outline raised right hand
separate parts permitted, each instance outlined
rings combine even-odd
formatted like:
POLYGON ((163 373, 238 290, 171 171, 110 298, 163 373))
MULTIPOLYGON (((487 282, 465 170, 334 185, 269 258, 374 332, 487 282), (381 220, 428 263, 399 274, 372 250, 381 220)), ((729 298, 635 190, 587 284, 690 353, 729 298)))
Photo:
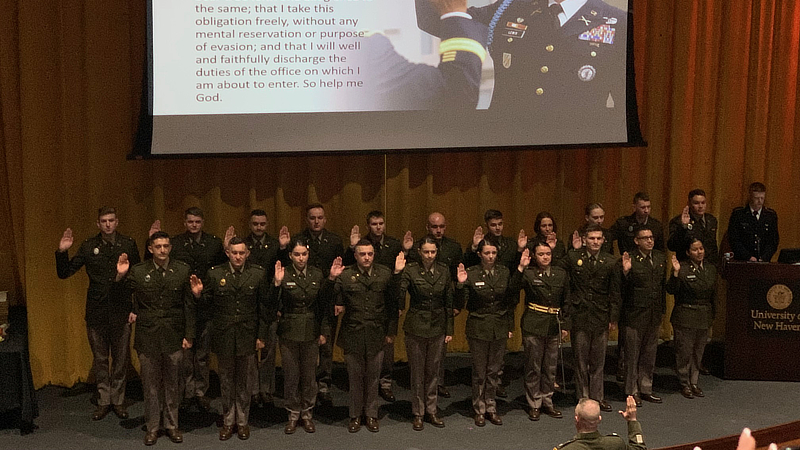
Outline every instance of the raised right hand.
POLYGON ((330 267, 329 279, 333 280, 337 277, 343 272, 344 268, 342 264, 342 257, 337 257, 333 262, 331 268, 330 267))
POLYGON ((635 401, 633 397, 629 395, 626 400, 626 411, 618 411, 623 417, 627 421, 637 421, 636 414, 637 410, 635 401))
POLYGON ((161 223, 158 219, 153 222, 148 232, 148 236, 151 237, 155 233, 161 231, 161 223))
POLYGON ((481 226, 477 227, 473 235, 472 244, 473 251, 477 250, 477 248, 479 244, 484 238, 484 234, 483 230, 481 226))
POLYGON ((523 270, 528 267, 531 261, 530 250, 526 248, 522 253, 519 265, 523 270))
POLYGON ((190 279, 191 290, 195 298, 200 298, 203 289, 203 285, 202 281, 197 276, 193 274, 190 279))
POLYGON ((351 247, 355 247, 361 239, 360 230, 358 225, 354 225, 350 233, 350 245, 351 247))
POLYGON ((680 269, 680 264, 676 256, 673 253, 671 261, 676 277, 680 269))
POLYGON ((224 246, 227 250, 227 248, 231 239, 236 236, 236 232, 234 226, 230 225, 226 230, 224 237, 224 246))
POLYGON ((521 229, 519 232, 517 241, 518 247, 518 251, 522 253, 523 249, 527 246, 528 239, 524 229, 521 229))
POLYGON ((285 269, 282 265, 280 260, 278 260, 275 264, 274 284, 276 287, 280 286, 284 278, 285 274, 285 269))
POLYGON ((572 236, 572 244, 574 249, 579 249, 583 247, 583 243, 580 235, 578 231, 579 230, 575 230, 572 236))
POLYGON ((73 244, 73 233, 71 228, 67 228, 64 232, 59 244, 59 251, 62 252, 67 251, 73 244))
POLYGON ((628 275, 627 274, 631 269, 632 265, 631 258, 628 252, 624 252, 622 256, 622 265, 624 274, 628 275))
POLYGON ((117 263, 117 282, 126 275, 130 267, 130 264, 127 253, 122 253, 119 257, 117 263))
POLYGON ((458 264, 457 273, 457 280, 459 283, 463 283, 467 281, 467 273, 463 263, 458 264))
POLYGON ((681 221, 683 225, 685 225, 689 224, 691 219, 690 216, 689 211, 689 207, 688 205, 683 208, 681 215, 681 221))

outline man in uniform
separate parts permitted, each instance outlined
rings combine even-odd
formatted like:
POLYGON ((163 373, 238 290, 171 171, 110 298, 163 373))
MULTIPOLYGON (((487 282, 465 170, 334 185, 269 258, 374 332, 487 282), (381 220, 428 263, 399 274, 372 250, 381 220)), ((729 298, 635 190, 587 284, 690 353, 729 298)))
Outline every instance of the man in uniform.
POLYGON ((240 237, 234 237, 228 242, 227 254, 230 261, 210 269, 203 284, 203 300, 212 310, 210 350, 217 356, 221 391, 223 424, 219 431, 219 440, 230 439, 235 427, 238 438, 245 440, 249 438, 249 413, 253 388, 251 375, 255 369, 257 350, 263 349, 270 320, 275 317, 268 317, 266 304, 268 293, 264 269, 246 261, 249 254, 246 243, 240 237))
POLYGON ((635 232, 638 226, 648 226, 652 231, 655 239, 654 248, 661 251, 665 251, 664 235, 662 222, 651 216, 651 202, 648 194, 644 192, 637 192, 633 198, 633 207, 634 211, 631 215, 618 218, 609 230, 611 237, 616 240, 620 255, 626 252, 630 253, 636 250, 637 246, 634 241, 635 236, 635 232))
POLYGON ((124 296, 133 299, 133 308, 128 321, 137 323, 134 346, 138 353, 144 395, 146 432, 144 445, 155 445, 162 423, 171 442, 179 443, 183 441, 182 433, 178 428, 178 410, 182 397, 180 377, 180 364, 184 350, 191 347, 195 332, 195 297, 199 298, 203 288, 195 275, 190 275, 190 268, 187 264, 170 258, 170 239, 167 233, 159 231, 150 236, 148 247, 154 259, 131 266, 127 254, 121 255, 118 261, 116 281, 120 282, 115 287, 121 288, 124 296))
MULTIPOLYGON (((770 208, 764 206, 766 189, 765 185, 759 182, 754 182, 749 187, 749 200, 748 205, 734 209, 729 220, 728 233, 728 239, 734 254, 734 259, 741 261, 762 261, 769 262, 777 250, 779 242, 778 225, 778 220, 776 212, 770 208)), ((706 254, 710 254, 707 249, 706 254)))
POLYGON ((625 362, 627 369, 625 384, 625 394, 634 396, 637 406, 641 406, 641 399, 654 403, 662 403, 662 398, 653 394, 653 373, 655 366, 659 330, 666 307, 665 287, 667 266, 664 252, 654 249, 654 233, 648 226, 638 226, 634 240, 637 248, 632 254, 624 253, 621 260, 623 277, 623 293, 622 320, 624 327, 625 362))
POLYGON ((707 204, 707 199, 705 191, 701 189, 694 189, 688 193, 688 203, 680 214, 671 219, 669 226, 668 248, 675 253, 679 261, 684 261, 688 259, 687 252, 690 240, 694 238, 701 240, 706 252, 705 261, 718 266, 719 262, 719 253, 717 239, 718 222, 716 217, 706 212, 707 204))
MULTIPOLYGON (((440 212, 433 212, 428 217, 426 225, 427 236, 433 239, 437 242, 438 250, 436 261, 441 262, 447 265, 450 271, 451 279, 455 280, 458 266, 461 262, 462 254, 462 249, 460 244, 456 241, 445 236, 446 226, 447 226, 445 217, 440 212)), ((438 395, 446 398, 450 398, 450 394, 445 385, 445 372, 444 363, 440 365, 439 381, 440 385, 437 389, 438 395)), ((419 249, 425 239, 421 239, 414 242, 413 251, 409 252, 409 261, 416 262, 422 264, 422 260, 420 254, 419 249)), ((444 346, 442 360, 443 362, 446 356, 447 346, 444 346)))
POLYGON ((622 437, 614 433, 603 437, 598 430, 601 419, 599 404, 594 400, 585 398, 581 399, 575 410, 575 423, 577 434, 573 439, 557 446, 554 450, 646 450, 647 448, 644 442, 641 426, 637 419, 636 401, 629 395, 626 400, 626 410, 620 413, 627 422, 628 430, 628 437, 627 441, 622 437))
POLYGON ((617 328, 620 306, 620 275, 617 269, 615 258, 602 250, 604 239, 603 229, 598 224, 592 223, 583 228, 584 234, 582 238, 586 245, 579 250, 571 250, 556 264, 568 270, 572 296, 568 304, 571 340, 576 363, 576 391, 579 399, 590 398, 597 401, 601 410, 608 412, 613 410, 604 397, 603 381, 605 358, 609 332, 617 328))
MULTIPOLYGON (((271 281, 274 275, 274 269, 276 261, 280 260, 284 265, 288 264, 288 254, 287 247, 291 238, 287 226, 281 228, 278 240, 266 233, 267 223, 267 213, 261 209, 251 210, 249 223, 250 233, 245 239, 249 254, 248 261, 261 267, 266 270, 266 280, 271 281)), ((255 400, 258 405, 262 406, 273 402, 273 397, 275 390, 275 360, 277 344, 277 320, 273 320, 270 325, 261 358, 257 365, 258 373, 258 381, 255 393, 255 400)))
MULTIPOLYGON (((191 207, 184 212, 184 224, 186 231, 171 238, 172 251, 170 258, 187 263, 190 267, 192 273, 204 281, 209 269, 215 265, 223 263, 227 260, 222 240, 214 235, 204 232, 204 213, 199 207, 191 207)), ((196 306, 196 340, 188 351, 183 360, 185 384, 185 403, 181 406, 186 407, 192 399, 196 399, 199 407, 207 412, 211 404, 205 396, 209 386, 209 345, 210 339, 208 327, 211 312, 207 306, 201 303, 196 306)), ((156 223, 152 229, 156 229, 156 223)))
MULTIPOLYGON (((578 140, 626 140, 626 135, 618 135, 625 125, 627 12, 613 7, 600 0, 559 0, 548 6, 548 0, 499 0, 487 6, 467 8, 464 12, 489 28, 487 45, 494 64, 495 83, 490 108, 535 116, 538 130, 545 141, 562 139, 566 128, 578 140)), ((441 26, 435 13, 426 0, 417 0, 417 18, 421 29, 436 36, 441 36, 441 26)))
POLYGON ((345 268, 341 264, 341 260, 337 259, 330 269, 329 279, 334 279, 335 316, 343 315, 337 345, 342 348, 348 373, 350 402, 349 410, 350 420, 347 430, 353 433, 360 430, 362 414, 366 416, 366 426, 370 432, 379 432, 377 396, 384 343, 393 343, 398 323, 398 303, 397 294, 401 275, 380 264, 374 264, 374 249, 371 242, 362 239, 354 248, 356 264, 345 268))
POLYGON ((119 418, 126 419, 128 414, 124 405, 127 367, 129 362, 129 344, 131 327, 128 321, 131 308, 130 299, 111 289, 116 276, 116 266, 120 255, 126 254, 133 265, 141 261, 138 248, 134 240, 117 232, 118 220, 115 208, 103 207, 98 210, 97 226, 101 230, 97 235, 84 241, 73 258, 69 259, 68 252, 74 241, 72 230, 68 228, 64 232, 55 255, 57 274, 60 279, 65 279, 78 272, 85 264, 89 282, 86 301, 85 317, 89 342, 93 356, 93 367, 99 397, 97 407, 92 416, 92 420, 102 420, 112 408, 119 418))
MULTIPOLYGON (((395 266, 395 261, 399 253, 407 254, 412 247, 414 242, 411 232, 407 231, 402 241, 384 234, 386 228, 384 214, 380 211, 374 210, 367 214, 366 220, 369 231, 365 239, 372 243, 374 250, 374 263, 383 265, 393 270, 395 266)), ((397 401, 392 389, 392 373, 394 361, 394 343, 386 343, 383 349, 383 362, 382 360, 379 394, 385 401, 392 402, 397 401)), ((345 253, 343 260, 343 265, 351 265, 356 263, 354 248, 362 240, 359 228, 356 224, 351 230, 350 239, 350 246, 345 253)), ((399 305, 401 311, 405 305, 399 305)))
MULTIPOLYGON (((343 256, 344 250, 341 238, 336 234, 326 229, 327 218, 322 204, 317 203, 306 206, 306 218, 307 228, 300 233, 292 236, 292 241, 302 240, 308 243, 309 253, 308 265, 316 267, 323 271, 323 276, 327 277, 334 260, 343 256)), ((321 403, 331 404, 332 400, 330 392, 333 350, 333 340, 331 336, 326 336, 325 343, 319 346, 319 362, 317 375, 318 389, 318 398, 321 403)), ((333 315, 326 320, 330 320, 329 326, 323 329, 330 329, 332 333, 336 332, 336 319, 333 315)))

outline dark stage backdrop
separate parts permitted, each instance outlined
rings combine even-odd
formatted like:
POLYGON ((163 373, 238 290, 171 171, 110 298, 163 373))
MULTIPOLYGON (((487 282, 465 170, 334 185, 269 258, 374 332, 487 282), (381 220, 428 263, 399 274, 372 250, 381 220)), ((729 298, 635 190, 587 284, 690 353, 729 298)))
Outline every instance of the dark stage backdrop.
MULTIPOLYGON (((119 207, 121 231, 143 243, 151 221, 159 217, 169 232, 181 231, 181 211, 196 204, 207 210, 207 229, 219 234, 232 223, 244 234, 248 210, 258 207, 268 210, 272 233, 285 223, 293 231, 300 229, 303 205, 318 200, 326 205, 331 229, 343 235, 372 208, 385 209, 389 233, 396 236, 408 229, 421 237, 427 212, 439 210, 449 218, 448 234, 466 244, 488 207, 503 210, 509 231, 531 230, 536 212, 549 209, 559 221, 559 235, 564 238, 581 223, 585 203, 598 200, 606 205, 608 224, 619 215, 631 213, 631 196, 640 189, 651 192, 655 216, 665 222, 682 210, 688 190, 700 186, 710 193, 710 208, 725 229, 731 208, 744 203, 746 184, 759 179, 768 185, 767 204, 779 211, 782 247, 800 246, 798 198, 800 155, 798 112, 798 37, 800 33, 800 3, 789 0, 634 1, 635 51, 639 109, 647 148, 623 148, 466 153, 136 161, 127 161, 138 121, 145 51, 145 2, 0 0, 0 258, 0 290, 10 289, 17 302, 28 303, 32 365, 37 387, 50 383, 69 385, 86 378, 92 364, 83 321, 86 276, 81 273, 64 282, 56 278, 53 253, 63 230, 72 226, 79 241, 95 233, 96 208, 105 204, 119 207)), ((454 351, 466 351, 462 317, 459 334, 449 348, 454 351)), ((519 348, 519 335, 509 345, 519 348)))

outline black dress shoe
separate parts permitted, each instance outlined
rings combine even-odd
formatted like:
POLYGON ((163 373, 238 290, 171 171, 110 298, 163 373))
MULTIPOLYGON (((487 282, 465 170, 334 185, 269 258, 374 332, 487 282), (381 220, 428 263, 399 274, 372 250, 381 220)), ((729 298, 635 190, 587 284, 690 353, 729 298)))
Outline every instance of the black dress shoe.
POLYGON ((695 397, 704 397, 704 394, 702 390, 696 385, 691 385, 691 391, 695 397))
POLYGON ((681 395, 688 399, 693 399, 694 397, 693 393, 690 387, 688 386, 683 386, 681 390, 681 395))
POLYGON ((534 421, 539 421, 540 419, 540 410, 537 408, 530 408, 528 412, 528 416, 529 420, 534 421))
POLYGON ((167 435, 170 441, 174 443, 182 443, 183 441, 183 435, 181 430, 177 429, 167 429, 167 435))
POLYGON ((250 432, 249 425, 243 425, 237 427, 237 435, 240 440, 247 440, 250 436, 250 432))
POLYGON ((310 419, 303 419, 302 422, 302 427, 306 433, 313 433, 316 431, 314 422, 310 419))
POLYGON ((428 420, 434 427, 441 428, 445 427, 445 425, 442 419, 436 414, 429 414, 428 416, 428 420))
POLYGON ((451 396, 448 389, 444 386, 440 384, 437 388, 438 397, 439 396, 440 396, 444 398, 450 398, 451 396))
POLYGON ((599 403, 600 410, 606 412, 612 412, 613 410, 612 406, 605 400, 601 400, 599 403))
POLYGON ((379 394, 381 398, 388 402, 393 402, 397 401, 395 396, 390 388, 382 388, 379 390, 379 394))
POLYGON ((284 433, 287 434, 294 434, 296 430, 297 426, 297 420, 289 420, 286 425, 284 429, 284 433))
POLYGON ((101 420, 110 412, 111 407, 108 405, 98 405, 92 415, 92 420, 96 421, 101 420))
POLYGON ((487 419, 493 424, 498 426, 503 424, 501 417, 495 412, 489 412, 491 413, 487 413, 487 419))
POLYGON ((366 423, 367 429, 371 432, 378 432, 379 430, 379 422, 377 418, 369 417, 366 418, 366 423))
POLYGON ((641 399, 652 403, 662 403, 662 398, 653 394, 641 394, 641 399))
POLYGON ((124 405, 113 405, 112 408, 115 414, 119 419, 124 419, 122 420, 128 419, 129 415, 124 405))
POLYGON ((484 415, 480 414, 475 414, 474 418, 474 422, 476 426, 481 427, 485 426, 485 419, 484 415))
POLYGON ((355 433, 359 431, 361 427, 361 418, 359 417, 357 418, 351 418, 348 427, 348 431, 351 433, 355 433))
POLYGON ((231 426, 222 426, 219 431, 219 438, 221 441, 225 441, 231 438, 233 434, 233 427, 231 426))
POLYGON ((506 389, 502 384, 497 385, 496 393, 496 397, 503 398, 507 398, 508 396, 506 389))
POLYGON ((412 429, 415 431, 422 431, 424 427, 423 418, 422 416, 416 415, 415 415, 412 421, 412 429))
POLYGON ((154 431, 152 432, 148 432, 145 434, 144 441, 144 445, 149 446, 156 444, 158 437, 158 431, 154 431))
POLYGON ((555 409, 554 407, 550 406, 544 406, 541 408, 541 412, 551 417, 555 418, 559 418, 559 419, 563 417, 561 411, 555 409))
POLYGON ((639 394, 637 393, 638 394, 633 394, 632 396, 634 399, 635 403, 637 407, 642 407, 643 404, 641 398, 639 394))

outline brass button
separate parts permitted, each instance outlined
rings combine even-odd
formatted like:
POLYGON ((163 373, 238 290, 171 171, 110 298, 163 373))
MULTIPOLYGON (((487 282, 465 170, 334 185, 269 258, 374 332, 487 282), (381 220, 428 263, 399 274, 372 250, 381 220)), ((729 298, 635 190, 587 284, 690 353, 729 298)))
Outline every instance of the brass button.
POLYGON ((598 54, 594 51, 593 51, 590 53, 591 57, 596 57, 597 55, 598 54))
POLYGON ((508 42, 511 43, 509 42, 513 42, 513 38, 508 38, 508 42))
POLYGON ((551 52, 555 51, 554 50, 554 46, 552 45, 547 45, 546 47, 546 51, 551 52))
POLYGON ((543 73, 548 73, 549 69, 548 66, 542 66, 540 70, 542 74, 543 73))
POLYGON ((537 88, 536 90, 536 94, 539 95, 543 95, 544 91, 542 88, 537 88))

